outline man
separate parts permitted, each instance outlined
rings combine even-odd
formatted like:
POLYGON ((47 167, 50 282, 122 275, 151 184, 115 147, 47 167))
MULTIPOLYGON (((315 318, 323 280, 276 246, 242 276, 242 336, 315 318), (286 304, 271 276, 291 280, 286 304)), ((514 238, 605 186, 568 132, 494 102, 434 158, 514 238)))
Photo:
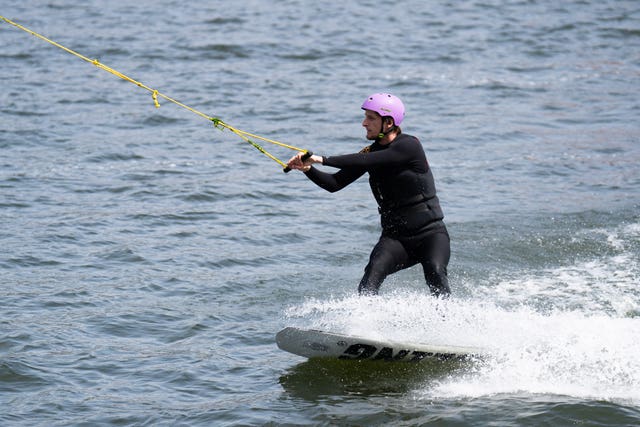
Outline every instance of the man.
POLYGON ((378 204, 381 218, 382 234, 371 254, 358 290, 361 295, 375 295, 388 275, 420 263, 423 267, 425 280, 433 295, 443 297, 450 295, 447 277, 447 267, 450 256, 450 241, 437 196, 433 176, 420 141, 415 137, 402 133, 400 126, 404 118, 405 109, 400 99, 388 93, 376 93, 367 98, 362 105, 364 112, 363 126, 366 130, 366 138, 374 142, 358 153, 336 156, 322 156, 313 155, 304 161, 302 152, 289 160, 288 167, 303 171, 308 178, 323 189, 332 192, 340 190, 353 182, 365 173, 369 174, 370 187, 378 204), (337 172, 330 174, 311 167, 316 163, 337 168, 337 172))

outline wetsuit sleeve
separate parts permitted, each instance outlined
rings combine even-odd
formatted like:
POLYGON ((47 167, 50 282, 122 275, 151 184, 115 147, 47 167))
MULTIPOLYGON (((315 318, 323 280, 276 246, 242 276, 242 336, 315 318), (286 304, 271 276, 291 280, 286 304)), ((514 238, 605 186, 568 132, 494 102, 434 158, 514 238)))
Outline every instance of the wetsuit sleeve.
POLYGON ((321 171, 316 168, 312 167, 305 174, 310 180, 320 187, 330 192, 335 192, 342 189, 356 180, 364 174, 366 170, 354 168, 348 168, 342 169, 337 172, 332 174, 321 171))
POLYGON ((358 168, 366 171, 379 166, 385 166, 404 165, 415 162, 419 159, 424 159, 423 151, 419 141, 415 138, 409 137, 392 144, 386 149, 375 151, 335 156, 328 156, 323 158, 323 164, 327 166, 342 168, 358 168))

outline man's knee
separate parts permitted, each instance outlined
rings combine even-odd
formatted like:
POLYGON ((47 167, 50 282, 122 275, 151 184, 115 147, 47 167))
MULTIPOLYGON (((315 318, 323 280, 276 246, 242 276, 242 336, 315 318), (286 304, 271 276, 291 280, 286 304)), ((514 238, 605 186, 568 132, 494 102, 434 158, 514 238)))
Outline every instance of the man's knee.
POLYGON ((385 277, 384 273, 375 263, 369 262, 365 268, 364 275, 359 285, 358 289, 359 295, 377 295, 381 284, 385 277))
POLYGON ((447 271, 447 266, 439 263, 425 263, 423 265, 425 278, 426 282, 430 289, 432 294, 436 296, 448 296, 450 293, 450 289, 448 284, 447 271))

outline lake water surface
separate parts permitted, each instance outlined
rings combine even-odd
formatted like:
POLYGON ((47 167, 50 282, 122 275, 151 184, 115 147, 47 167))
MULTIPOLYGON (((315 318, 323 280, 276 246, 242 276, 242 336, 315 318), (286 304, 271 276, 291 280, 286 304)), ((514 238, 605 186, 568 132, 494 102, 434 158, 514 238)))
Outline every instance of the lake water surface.
MULTIPOLYGON (((236 425, 631 426, 640 424, 640 5, 637 1, 407 1, 391 3, 362 0, 337 4, 297 0, 216 2, 29 0, 2 4, 0 14, 231 125, 324 155, 355 152, 365 145, 360 104, 371 92, 388 91, 402 97, 408 109, 403 131, 420 137, 432 166, 452 240, 451 300, 437 302, 428 295, 419 267, 388 277, 378 298, 357 298, 355 289, 379 232, 378 215, 366 178, 333 195, 320 190, 299 173, 282 174, 280 166, 234 135, 163 99, 157 110, 150 94, 0 20, 0 424, 10 426, 139 425, 236 425), (491 355, 483 360, 415 365, 311 362, 277 349, 275 332, 290 325, 378 337, 485 347, 491 355)), ((285 161, 293 152, 265 143, 264 147, 285 161)))

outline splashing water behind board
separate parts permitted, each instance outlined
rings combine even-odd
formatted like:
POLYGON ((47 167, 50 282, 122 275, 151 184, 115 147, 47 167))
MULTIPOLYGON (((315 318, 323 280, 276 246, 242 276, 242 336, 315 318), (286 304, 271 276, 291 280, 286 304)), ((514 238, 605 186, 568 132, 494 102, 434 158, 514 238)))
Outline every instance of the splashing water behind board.
POLYGON ((630 224, 609 232, 595 230, 615 251, 609 255, 533 272, 520 272, 520 277, 512 277, 488 284, 466 285, 468 297, 439 300, 422 293, 403 290, 388 292, 376 297, 335 297, 327 300, 311 299, 286 311, 287 320, 306 328, 318 329, 381 340, 478 347, 486 349, 489 356, 477 362, 473 370, 451 376, 420 392, 426 398, 449 396, 477 396, 518 392, 565 395, 581 398, 640 402, 640 302, 635 291, 639 266, 633 255, 640 229, 639 224, 630 224))
POLYGON ((617 318, 602 314, 588 314, 576 311, 559 311, 541 314, 526 305, 514 310, 506 310, 491 304, 459 300, 439 301, 424 295, 396 293, 392 295, 371 298, 351 297, 323 301, 310 300, 298 307, 289 308, 287 314, 291 320, 297 319, 308 328, 326 330, 374 339, 479 347, 488 350, 489 356, 478 363, 477 369, 460 377, 453 376, 434 389, 425 392, 428 396, 457 395, 475 396, 489 394, 523 391, 534 393, 564 394, 578 397, 640 401, 640 318, 617 318))

